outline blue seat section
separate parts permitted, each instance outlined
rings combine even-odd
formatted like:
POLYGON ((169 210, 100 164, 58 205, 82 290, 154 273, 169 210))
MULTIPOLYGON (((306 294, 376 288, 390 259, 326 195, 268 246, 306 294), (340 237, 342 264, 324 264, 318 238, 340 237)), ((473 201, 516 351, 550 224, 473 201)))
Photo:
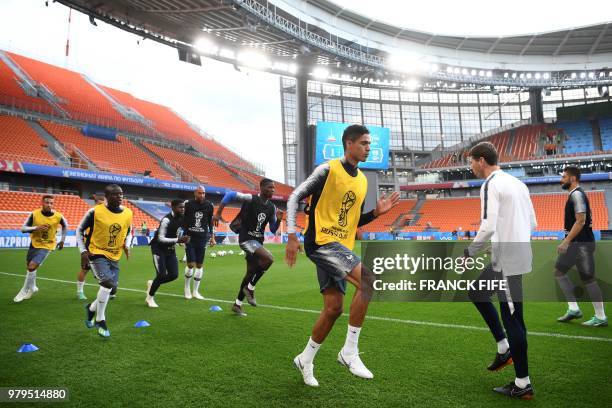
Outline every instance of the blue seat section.
POLYGON ((594 148, 592 126, 587 120, 580 120, 578 121, 565 121, 557 123, 557 127, 563 129, 567 137, 565 145, 564 153, 568 154, 588 152, 595 150, 594 148))
POLYGON ((167 204, 160 202, 149 201, 139 200, 130 200, 130 202, 146 213, 159 220, 171 211, 171 208, 167 204))
POLYGON ((612 150, 612 117, 607 119, 602 119, 599 121, 601 138, 602 142, 602 146, 603 150, 612 150))

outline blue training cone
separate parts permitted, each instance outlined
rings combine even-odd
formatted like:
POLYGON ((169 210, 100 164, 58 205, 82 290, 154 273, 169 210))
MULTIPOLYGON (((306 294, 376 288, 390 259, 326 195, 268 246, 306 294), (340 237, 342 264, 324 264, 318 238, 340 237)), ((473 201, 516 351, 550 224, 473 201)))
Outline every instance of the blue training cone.
POLYGON ((17 352, 22 353, 33 352, 38 350, 40 349, 36 346, 30 343, 25 343, 21 345, 17 351, 17 352))
POLYGON ((221 307, 217 305, 214 305, 209 308, 209 310, 212 312, 218 312, 222 311, 222 308, 221 307))
POLYGON ((136 328, 140 328, 147 327, 151 326, 149 325, 151 324, 144 320, 139 320, 141 321, 136 322, 134 326, 136 328))

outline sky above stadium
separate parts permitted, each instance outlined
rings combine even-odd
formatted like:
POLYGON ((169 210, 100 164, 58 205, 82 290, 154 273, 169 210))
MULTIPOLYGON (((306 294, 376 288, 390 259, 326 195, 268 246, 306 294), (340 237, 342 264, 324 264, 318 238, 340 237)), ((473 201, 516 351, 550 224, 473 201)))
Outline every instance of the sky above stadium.
POLYGON ((591 0, 584 4, 562 0, 514 0, 510 1, 488 0, 436 0, 432 1, 370 0, 330 0, 341 6, 371 18, 403 28, 438 34, 466 36, 503 36, 538 33, 566 29, 612 21, 612 8, 610 0, 591 0))
POLYGON ((284 181, 281 114, 278 76, 259 72, 238 72, 230 65, 206 59, 201 67, 179 61, 175 49, 148 40, 143 41, 138 37, 98 21, 97 27, 90 24, 87 16, 73 11, 70 27, 70 56, 65 58, 65 48, 68 31, 68 7, 50 1, 47 8, 43 0, 0 0, 0 49, 10 51, 84 73, 99 83, 131 93, 140 98, 168 106, 247 159, 262 164, 268 177, 284 181))

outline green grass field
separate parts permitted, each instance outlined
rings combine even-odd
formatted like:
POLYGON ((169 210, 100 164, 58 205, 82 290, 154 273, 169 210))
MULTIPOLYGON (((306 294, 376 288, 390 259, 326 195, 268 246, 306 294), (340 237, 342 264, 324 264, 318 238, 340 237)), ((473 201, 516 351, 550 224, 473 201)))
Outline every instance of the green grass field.
MULTIPOLYGON (((118 296, 107 307, 107 321, 113 337, 104 340, 84 325, 83 301, 77 300, 75 282, 79 261, 76 249, 70 248, 52 254, 38 272, 38 293, 31 299, 15 305, 13 298, 23 284, 25 250, 0 250, 0 386, 68 387, 72 406, 313 406, 492 406, 499 407, 526 404, 549 407, 612 406, 612 328, 583 328, 577 321, 562 326, 555 319, 566 310, 563 303, 528 303, 524 308, 529 332, 530 375, 536 394, 532 402, 507 400, 491 391, 493 387, 505 384, 515 377, 511 366, 492 374, 485 369, 495 353, 494 342, 475 308, 469 303, 372 303, 360 340, 361 357, 376 377, 370 381, 356 378, 336 362, 336 355, 345 339, 347 316, 341 317, 315 359, 315 374, 322 386, 315 389, 305 386, 291 359, 303 349, 322 303, 313 266, 303 254, 294 268, 289 270, 284 263, 284 246, 268 245, 277 260, 257 287, 258 308, 246 306, 247 317, 234 316, 229 310, 244 272, 244 259, 237 255, 207 259, 202 294, 211 300, 185 300, 182 296, 183 278, 162 287, 156 298, 160 309, 148 309, 144 302, 145 281, 154 275, 149 248, 135 248, 129 262, 123 259, 118 296), (41 349, 33 353, 16 353, 21 343, 33 343, 41 349), (134 322, 145 319, 152 324, 149 328, 135 329, 134 322), (212 305, 221 305, 223 312, 212 313, 207 309, 212 305)), ((86 295, 93 300, 98 289, 92 276, 87 277, 86 295)), ((593 315, 591 304, 581 304, 587 318, 593 315)))

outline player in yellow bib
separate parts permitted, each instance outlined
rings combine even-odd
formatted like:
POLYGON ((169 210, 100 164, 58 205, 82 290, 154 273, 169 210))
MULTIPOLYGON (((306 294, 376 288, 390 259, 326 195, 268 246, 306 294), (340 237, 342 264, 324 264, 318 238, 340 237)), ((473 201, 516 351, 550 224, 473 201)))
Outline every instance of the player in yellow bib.
POLYGON ((358 168, 358 163, 366 160, 370 150, 371 139, 367 127, 359 125, 353 125, 346 128, 343 134, 344 157, 321 165, 292 193, 287 204, 287 229, 289 238, 286 250, 286 262, 290 267, 294 265, 300 242, 296 235, 296 214, 299 202, 309 196, 308 224, 304 238, 304 248, 307 256, 315 264, 324 306, 306 347, 302 353, 295 357, 294 364, 302 374, 306 385, 319 386, 313 372, 313 360, 320 346, 343 311, 343 303, 347 280, 357 288, 351 304, 348 330, 345 345, 338 354, 338 362, 347 367, 352 374, 364 378, 373 378, 373 374, 366 368, 359 356, 357 344, 359 335, 367 310, 371 293, 367 291, 362 279, 365 269, 360 259, 353 251, 357 228, 370 222, 378 216, 387 212, 399 202, 399 193, 395 192, 378 200, 375 209, 367 213, 362 213, 367 190, 367 179, 358 168))
POLYGON ((42 264, 51 251, 55 249, 61 250, 63 248, 67 230, 67 223, 63 215, 53 209, 54 199, 53 195, 44 195, 42 198, 42 207, 33 211, 28 217, 20 230, 24 233, 29 233, 31 237, 31 243, 26 257, 27 271, 24 285, 14 299, 16 303, 29 299, 38 291, 36 284, 36 276, 38 267, 42 264), (56 239, 57 229, 61 226, 62 232, 60 242, 56 244, 56 239))
POLYGON ((107 185, 105 190, 106 204, 98 205, 88 211, 77 228, 77 244, 81 253, 81 265, 83 269, 90 267, 100 286, 96 300, 85 306, 87 317, 85 323, 88 328, 96 326, 101 337, 110 337, 110 332, 107 327, 106 322, 105 312, 111 292, 117 287, 119 275, 119 262, 124 252, 129 259, 129 243, 131 243, 132 217, 132 211, 128 208, 122 206, 123 194, 122 188, 115 184, 107 185), (88 230, 88 235, 83 233, 88 230))
MULTIPOLYGON (((88 300, 84 293, 84 289, 86 274, 90 269, 89 265, 88 268, 84 270, 81 266, 79 273, 77 277, 77 298, 81 300, 88 300)), ((94 195, 95 206, 105 203, 105 198, 103 193, 97 191, 94 195)), ((84 235, 87 236, 90 231, 84 231, 84 235)))

